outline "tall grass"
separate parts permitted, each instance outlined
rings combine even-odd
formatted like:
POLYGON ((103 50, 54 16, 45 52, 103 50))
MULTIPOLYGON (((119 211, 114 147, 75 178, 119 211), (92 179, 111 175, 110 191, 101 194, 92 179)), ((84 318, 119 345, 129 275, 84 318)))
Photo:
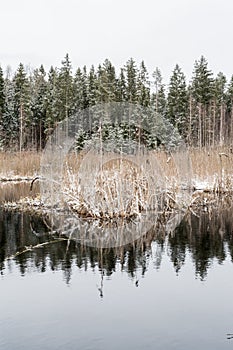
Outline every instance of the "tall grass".
POLYGON ((229 147, 214 147, 216 148, 202 149, 190 149, 190 155, 192 163, 193 172, 194 176, 198 177, 204 180, 212 176, 217 175, 221 175, 223 169, 227 174, 232 175, 233 173, 233 153, 229 147))
POLYGON ((64 185, 62 189, 64 193, 65 202, 76 212, 84 216, 99 218, 130 217, 138 214, 150 206, 147 205, 152 202, 150 197, 155 195, 155 188, 149 189, 149 184, 150 180, 145 175, 140 164, 143 164, 143 160, 136 162, 127 158, 113 158, 110 153, 104 163, 96 163, 96 154, 88 154, 88 161, 81 164, 81 170, 79 159, 75 165, 75 161, 70 156, 64 170, 63 181, 64 185))
POLYGON ((32 152, 26 151, 21 153, 17 152, 0 152, 0 178, 1 176, 10 177, 8 178, 15 176, 33 176, 38 173, 39 173, 40 167, 40 162, 41 154, 36 152, 32 152))
MULTIPOLYGON (((220 175, 223 169, 228 174, 232 174, 233 170, 233 155, 232 150, 228 147, 202 149, 190 149, 190 156, 192 163, 193 172, 194 176, 204 179, 214 175, 220 175)), ((11 175, 32 176, 40 171, 40 165, 41 153, 26 151, 20 154, 16 152, 0 152, 0 175, 11 175)), ((176 170, 172 160, 166 152, 156 152, 156 156, 162 165, 165 176, 170 177, 176 175, 176 170)), ((68 166, 72 166, 77 171, 80 166, 83 156, 82 154, 78 155, 70 154, 67 159, 68 166)))
MULTIPOLYGON (((192 162, 193 176, 193 180, 197 180, 199 182, 206 182, 207 191, 208 190, 219 193, 233 191, 233 155, 231 147, 214 147, 216 148, 202 149, 203 150, 195 149, 190 149, 190 157, 192 162)), ((198 184, 197 187, 198 190, 198 184)))
MULTIPOLYGON (((106 212, 109 217, 119 216, 123 217, 132 215, 141 211, 146 207, 146 203, 149 199, 148 186, 148 180, 136 163, 128 161, 112 160, 110 155, 109 161, 105 162, 95 185, 95 190, 83 195, 80 190, 80 182, 78 175, 83 164, 83 159, 86 155, 82 153, 77 154, 74 152, 68 154, 64 166, 64 185, 62 189, 66 199, 72 209, 84 215, 88 215, 100 217, 105 215, 106 212), (127 200, 123 203, 121 200, 128 190, 127 200)), ((193 180, 196 180, 196 189, 198 189, 199 183, 204 182, 207 190, 217 193, 233 192, 233 154, 231 148, 227 147, 218 148, 216 147, 208 149, 190 149, 189 152, 192 165, 193 180)), ((1 179, 14 179, 15 176, 22 177, 27 176, 32 178, 40 172, 40 164, 41 154, 34 152, 12 153, 7 152, 0 152, 0 193, 1 201, 6 200, 17 200, 21 197, 31 195, 30 190, 30 186, 25 184, 8 186, 3 187, 3 181, 1 185, 1 179)), ((174 198, 176 189, 176 181, 179 174, 174 160, 169 154, 164 151, 152 151, 151 157, 156 160, 154 166, 160 165, 160 171, 154 173, 157 177, 156 181, 163 181, 163 185, 172 192, 171 198, 174 198)), ((86 177, 82 181, 89 181, 90 189, 92 185, 92 168, 86 169, 86 177)), ((89 163, 94 165, 97 161, 94 155, 89 163)), ((39 191, 38 183, 33 189, 34 194, 39 191)))

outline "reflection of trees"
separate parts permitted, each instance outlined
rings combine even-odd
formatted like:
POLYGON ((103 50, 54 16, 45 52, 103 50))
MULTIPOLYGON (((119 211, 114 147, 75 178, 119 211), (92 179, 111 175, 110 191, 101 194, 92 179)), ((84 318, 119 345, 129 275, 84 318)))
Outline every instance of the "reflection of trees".
POLYGON ((183 220, 173 235, 168 238, 171 259, 177 272, 178 272, 183 264, 184 264, 187 251, 191 252, 191 254, 195 267, 196 273, 203 279, 207 274, 208 269, 215 258, 220 265, 225 259, 229 251, 233 260, 232 236, 233 230, 232 206, 224 207, 214 208, 208 211, 201 212, 198 216, 191 214, 183 220))
POLYGON ((141 276, 145 274, 151 254, 151 242, 154 241, 156 246, 156 252, 152 257, 154 265, 159 270, 166 245, 176 272, 178 273, 184 264, 188 252, 190 254, 195 266, 196 274, 202 279, 206 277, 208 270, 214 259, 221 263, 226 259, 227 254, 230 254, 233 262, 233 230, 232 205, 203 212, 197 216, 189 212, 173 233, 168 236, 162 233, 156 233, 156 229, 152 230, 142 239, 126 246, 118 248, 99 249, 82 245, 76 241, 60 240, 49 233, 41 218, 24 213, 5 211, 0 213, 0 270, 3 275, 7 259, 12 256, 22 275, 33 269, 44 273, 47 269, 56 270, 63 270, 66 282, 69 283, 74 268, 85 269, 97 269, 107 277, 115 271, 117 265, 132 277, 137 276, 139 269, 141 276), (29 251, 30 246, 34 247, 29 251))

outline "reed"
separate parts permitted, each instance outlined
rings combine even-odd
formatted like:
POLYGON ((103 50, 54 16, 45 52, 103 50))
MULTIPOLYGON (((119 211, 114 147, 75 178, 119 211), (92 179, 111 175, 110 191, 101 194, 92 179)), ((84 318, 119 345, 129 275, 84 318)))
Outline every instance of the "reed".
POLYGON ((82 178, 79 177, 80 169, 80 161, 76 166, 69 156, 69 166, 67 162, 64 170, 62 190, 64 194, 64 199, 71 209, 79 214, 86 217, 103 218, 111 219, 115 217, 131 217, 138 214, 142 211, 145 210, 150 199, 149 186, 148 180, 139 165, 129 159, 113 158, 109 154, 109 160, 101 164, 96 169, 96 155, 93 154, 89 157, 87 165, 82 170, 82 178))
POLYGON ((191 149, 190 152, 191 161, 192 161, 193 172, 195 176, 198 176, 204 179, 216 174, 220 174, 223 167, 226 171, 226 172, 231 174, 233 169, 232 168, 233 154, 230 148, 224 147, 219 148, 215 147, 216 148, 202 149, 203 150, 195 149, 191 149))
POLYGON ((40 164, 41 154, 36 152, 25 151, 20 154, 19 152, 0 152, 0 177, 6 177, 11 178, 15 176, 34 176, 39 173, 40 168, 40 164))
MULTIPOLYGON (((194 177, 196 176, 204 180, 210 176, 220 175, 222 168, 227 173, 232 174, 233 154, 230 147, 213 147, 215 148, 203 149, 190 149, 189 152, 192 164, 194 177)), ((27 151, 21 153, 17 152, 0 152, 0 175, 6 175, 33 176, 39 172, 40 168, 41 153, 27 151)), ((163 169, 166 176, 172 176, 176 175, 175 171, 175 167, 171 157, 165 152, 162 151, 158 152, 154 152, 163 169)), ((81 152, 79 155, 72 153, 67 156, 67 164, 77 171, 85 154, 81 152)))
MULTIPOLYGON (((217 193, 232 192, 233 190, 233 155, 231 147, 214 147, 216 148, 202 149, 201 151, 197 149, 190 149, 190 157, 192 162, 193 174, 193 180, 202 183, 202 189, 211 192, 217 193)), ((199 189, 198 186, 197 184, 197 189, 199 189)))
MULTIPOLYGON (((127 160, 115 159, 110 155, 108 160, 104 163, 94 183, 92 171, 96 171, 95 165, 97 161, 94 154, 90 156, 88 163, 89 168, 82 168, 87 154, 71 152, 67 155, 64 167, 62 191, 65 199, 72 210, 84 216, 89 216, 98 218, 129 217, 140 214, 147 206, 152 197, 149 178, 138 164, 144 160, 142 159, 135 163, 128 158, 127 160), (84 173, 81 184, 79 176, 80 172, 84 173), (87 183, 85 192, 83 188, 85 183, 87 183)), ((189 152, 191 161, 194 184, 194 190, 198 190, 216 195, 233 193, 233 175, 232 171, 233 155, 231 148, 224 147, 220 148, 215 147, 208 149, 190 149, 189 152)), ((30 183, 26 184, 26 180, 30 181, 40 172, 40 162, 41 154, 34 152, 12 153, 3 151, 0 155, 0 195, 1 201, 17 201, 22 197, 35 196, 39 191, 38 183, 32 187, 34 191, 30 191, 30 183), (10 186, 3 186, 7 180, 18 180, 19 184, 14 183, 10 186)), ((164 151, 152 151, 150 155, 151 159, 156 159, 154 166, 160 165, 160 171, 151 172, 158 179, 153 179, 154 183, 159 183, 159 189, 165 187, 164 197, 160 196, 161 205, 165 205, 168 209, 172 208, 175 201, 177 186, 178 171, 173 157, 164 151)), ((152 195, 158 196, 158 189, 152 189, 152 195)), ((154 201, 150 207, 158 208, 158 204, 154 201)), ((193 197, 197 197, 200 193, 196 193, 193 197)))

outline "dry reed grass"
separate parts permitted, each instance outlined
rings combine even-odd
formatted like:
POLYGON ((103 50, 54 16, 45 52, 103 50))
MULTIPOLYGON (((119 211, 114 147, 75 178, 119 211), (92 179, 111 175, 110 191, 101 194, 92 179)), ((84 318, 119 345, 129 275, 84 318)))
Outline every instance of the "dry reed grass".
POLYGON ((34 176, 39 172, 40 168, 40 162, 41 154, 36 152, 25 152, 27 151, 21 153, 17 152, 0 152, 0 177, 2 176, 9 177, 9 178, 17 175, 20 176, 34 176))
MULTIPOLYGON (((190 149, 190 155, 194 176, 204 180, 212 176, 221 174, 222 168, 228 174, 232 175, 233 155, 231 148, 228 147, 216 148, 202 149, 190 149)), ((0 175, 7 175, 32 176, 39 172, 40 166, 41 154, 36 152, 31 152, 27 151, 20 154, 16 152, 0 152, 0 175)), ((173 159, 166 152, 160 151, 162 152, 155 152, 156 156, 162 167, 164 175, 168 177, 177 176, 176 168, 173 159)), ((85 154, 83 153, 77 154, 74 152, 68 155, 66 161, 68 166, 77 171, 85 154)))
POLYGON ((70 156, 66 165, 63 177, 64 188, 63 186, 64 199, 71 209, 85 217, 104 218, 111 219, 117 217, 130 217, 138 214, 142 211, 146 209, 149 199, 148 182, 140 166, 129 159, 119 158, 115 158, 111 159, 111 155, 108 155, 109 159, 102 164, 100 163, 100 168, 95 166, 96 160, 96 156, 94 153, 88 160, 87 166, 80 170, 80 158, 77 159, 77 164, 75 164, 75 155, 74 159, 70 156), (78 174, 83 171, 81 180, 78 174), (98 170, 97 175, 95 170, 98 170))
MULTIPOLYGON (((205 189, 207 191, 216 193, 233 192, 233 155, 231 147, 214 147, 216 148, 202 149, 204 150, 192 149, 190 152, 190 157, 192 162, 193 176, 193 180, 195 180, 199 183, 203 182, 202 189, 205 189), (206 188, 203 187, 206 186, 206 188)), ((196 185, 197 189, 198 189, 198 184, 196 185)))
MULTIPOLYGON (((91 216, 103 216, 107 211, 109 217, 120 216, 132 215, 141 211, 145 206, 148 199, 148 183, 141 171, 135 164, 128 161, 123 164, 116 160, 110 160, 104 164, 102 175, 99 177, 97 187, 95 190, 95 197, 91 198, 91 192, 88 201, 80 195, 80 184, 77 179, 77 175, 79 172, 86 154, 71 152, 66 156, 66 162, 64 180, 64 192, 68 202, 72 209, 86 215, 91 213, 91 216), (128 207, 122 205, 121 199, 127 181, 132 185, 127 189, 132 192, 131 202, 128 201, 128 207), (99 204, 102 202, 102 210, 99 204)), ((193 178, 197 183, 196 190, 199 184, 203 182, 201 189, 219 194, 220 193, 229 193, 233 191, 233 174, 232 170, 233 158, 233 154, 231 148, 224 147, 220 148, 215 147, 208 149, 190 149, 189 153, 192 165, 193 178)), ((41 153, 32 152, 14 153, 6 152, 0 154, 0 178, 9 178, 13 179, 17 176, 35 176, 40 170, 40 163, 41 153)), ((164 151, 153 151, 152 154, 156 159, 161 168, 162 175, 165 181, 166 188, 172 191, 172 198, 176 190, 176 182, 178 174, 176 165, 173 158, 169 154, 164 151)), ((5 201, 18 200, 21 196, 30 196, 29 184, 21 184, 3 187, 3 182, 0 188, 0 195, 1 201, 5 201)), ((90 181, 92 175, 90 170, 88 175, 90 181)), ((96 158, 93 156, 92 163, 96 163, 96 158)), ((38 193, 38 186, 32 190, 38 193)))
POLYGON ((204 180, 212 176, 217 175, 221 175, 222 170, 224 170, 226 174, 232 175, 233 169, 233 153, 229 147, 223 147, 219 148, 215 147, 216 148, 202 149, 201 151, 198 149, 190 149, 190 155, 192 163, 193 172, 194 176, 196 176, 204 180))

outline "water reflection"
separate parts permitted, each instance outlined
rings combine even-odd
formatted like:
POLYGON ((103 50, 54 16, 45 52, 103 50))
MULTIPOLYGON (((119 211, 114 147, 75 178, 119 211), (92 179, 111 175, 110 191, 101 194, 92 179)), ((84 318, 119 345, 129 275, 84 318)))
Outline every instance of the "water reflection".
POLYGON ((9 267, 12 261, 17 265, 22 275, 32 271, 44 272, 48 269, 63 271, 66 283, 70 283, 73 268, 85 269, 96 269, 100 271, 101 277, 112 275, 118 266, 132 277, 136 279, 135 283, 137 287, 139 271, 142 277, 146 274, 151 259, 156 269, 160 268, 163 257, 168 254, 175 271, 179 275, 188 253, 191 255, 195 268, 196 275, 201 279, 205 279, 212 264, 215 260, 221 265, 229 254, 233 261, 233 230, 232 205, 230 201, 227 205, 209 209, 198 213, 188 212, 174 233, 168 235, 160 228, 151 229, 146 236, 132 244, 118 248, 100 249, 92 247, 84 246, 77 242, 51 233, 41 217, 25 213, 4 210, 0 210, 0 270, 2 275, 7 273, 6 267, 9 267))
POLYGON ((35 197, 39 192, 39 184, 35 183, 31 189, 31 181, 27 180, 29 181, 4 181, 6 182, 1 181, 0 186, 0 204, 6 202, 18 201, 22 198, 29 197, 35 197))

